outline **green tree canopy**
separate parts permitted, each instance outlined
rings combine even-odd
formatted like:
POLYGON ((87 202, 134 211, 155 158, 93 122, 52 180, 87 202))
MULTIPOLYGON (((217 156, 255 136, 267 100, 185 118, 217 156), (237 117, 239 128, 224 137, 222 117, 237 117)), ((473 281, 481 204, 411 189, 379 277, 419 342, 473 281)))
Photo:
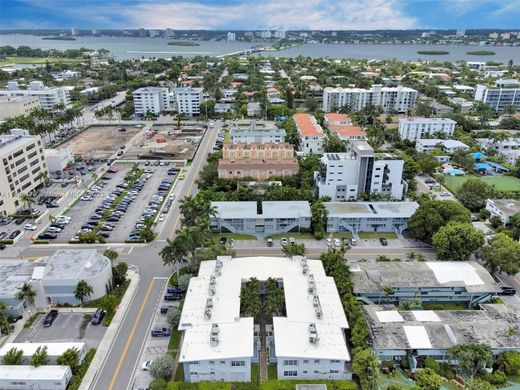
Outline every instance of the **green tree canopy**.
POLYGON ((484 244, 484 234, 480 231, 476 229, 472 225, 468 223, 451 222, 442 227, 433 235, 432 240, 433 245, 437 253, 437 257, 442 260, 450 260, 461 261, 468 260, 470 256, 484 244))
POLYGON ((63 354, 58 357, 56 361, 58 365, 68 365, 74 373, 76 372, 80 364, 80 352, 77 348, 73 347, 66 350, 63 354))
POLYGON ((39 346, 34 353, 31 358, 31 363, 34 367, 38 367, 42 365, 46 365, 47 364, 49 359, 48 360, 47 346, 39 346))
POLYGON ((486 267, 490 272, 492 274, 503 272, 509 275, 513 275, 520 272, 520 243, 503 233, 499 233, 490 240, 489 244, 484 246, 481 251, 481 257, 486 267))
POLYGON ((376 383, 378 372, 379 371, 377 358, 373 355, 371 349, 365 349, 360 351, 359 351, 353 356, 352 365, 352 371, 358 376, 361 386, 361 390, 368 390, 373 388, 373 384, 376 383))
POLYGON ((486 201, 488 198, 492 196, 493 190, 491 186, 479 179, 470 179, 464 182, 457 194, 457 199, 467 208, 473 211, 477 211, 485 207, 486 201))
POLYGON ((510 351, 506 352, 503 352, 498 355, 496 362, 499 368, 503 372, 508 375, 520 375, 520 352, 514 351, 510 351))
POLYGON ((2 358, 2 364, 5 365, 20 365, 22 364, 24 359, 23 356, 23 351, 22 349, 18 349, 15 347, 13 347, 5 353, 5 354, 2 358))
POLYGON ((416 384, 420 390, 438 390, 440 387, 442 382, 442 378, 433 370, 429 368, 425 368, 417 371, 414 377, 416 384))
POLYGON ((171 376, 175 362, 175 359, 170 354, 166 354, 157 358, 153 360, 150 366, 150 371, 151 375, 155 378, 168 378, 171 376))
POLYGON ((489 345, 483 344, 473 344, 458 344, 450 347, 448 351, 450 360, 456 360, 457 362, 456 368, 459 375, 462 374, 472 377, 486 367, 491 367, 493 362, 493 356, 489 345))

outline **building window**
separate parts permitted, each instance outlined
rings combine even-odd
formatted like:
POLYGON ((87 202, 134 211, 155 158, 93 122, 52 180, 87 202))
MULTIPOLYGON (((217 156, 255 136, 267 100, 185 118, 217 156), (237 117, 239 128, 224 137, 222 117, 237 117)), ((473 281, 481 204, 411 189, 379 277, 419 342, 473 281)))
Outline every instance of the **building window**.
POLYGON ((296 371, 284 371, 284 376, 287 377, 296 377, 298 374, 298 372, 296 371))
POLYGON ((287 366, 297 366, 298 364, 297 360, 284 360, 284 365, 287 366))
POLYGON ((232 361, 231 364, 232 367, 241 367, 245 366, 245 361, 232 361))
POLYGON ((199 361, 194 361, 189 364, 195 365, 198 365, 199 363, 199 361))
POLYGON ((315 363, 320 363, 320 360, 319 359, 315 359, 314 362, 315 363))

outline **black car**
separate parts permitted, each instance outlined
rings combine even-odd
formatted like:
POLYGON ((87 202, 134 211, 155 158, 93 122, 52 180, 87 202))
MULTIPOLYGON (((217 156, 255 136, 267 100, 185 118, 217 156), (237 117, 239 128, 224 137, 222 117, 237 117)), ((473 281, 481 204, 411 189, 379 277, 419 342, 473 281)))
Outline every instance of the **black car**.
POLYGON ((6 245, 2 243, 1 245, 0 243, 0 250, 4 250, 6 247, 6 245))
POLYGON ((54 223, 49 226, 51 227, 58 228, 63 230, 65 227, 65 225, 64 224, 54 223))
POLYGON ((109 238, 110 236, 110 234, 109 233, 105 231, 102 231, 97 234, 97 235, 102 237, 105 238, 109 238))
POLYGON ((498 293, 500 294, 498 295, 507 296, 512 296, 516 295, 516 289, 512 287, 508 286, 500 286, 500 287, 502 291, 498 293))
POLYGON ((56 310, 50 310, 45 316, 42 323, 44 327, 49 327, 51 326, 58 315, 58 311, 56 310))
POLYGON ((151 336, 154 337, 168 337, 171 335, 171 331, 169 328, 165 328, 164 327, 160 328, 155 328, 151 330, 151 336))
POLYGON ((164 300, 167 301, 179 301, 182 299, 182 295, 178 294, 168 293, 164 295, 164 300))
POLYGON ((103 319, 105 315, 105 311, 103 310, 104 309, 98 308, 94 314, 92 318, 91 323, 94 325, 99 325, 103 319))
POLYGON ((170 294, 183 294, 185 291, 185 289, 178 286, 167 287, 167 293, 170 294))
POLYGON ((160 312, 162 314, 166 314, 167 312, 170 308, 174 308, 176 306, 168 305, 163 305, 162 307, 161 305, 160 312))
POLYGON ((387 240, 383 237, 379 238, 380 243, 384 246, 387 246, 388 244, 387 240))
POLYGON ((21 232, 20 230, 16 230, 14 231, 9 235, 9 239, 15 239, 21 232))
POLYGON ((23 218, 17 218, 15 222, 16 225, 20 225, 24 223, 25 221, 25 219, 23 218))
POLYGON ((49 208, 57 208, 59 207, 58 203, 54 201, 55 202, 52 202, 46 203, 46 207, 49 208))
POLYGON ((225 245, 227 243, 227 239, 226 237, 222 237, 219 239, 219 243, 222 245, 225 245))
POLYGON ((55 233, 46 232, 41 234, 38 237, 38 239, 55 239, 57 238, 57 234, 55 233))

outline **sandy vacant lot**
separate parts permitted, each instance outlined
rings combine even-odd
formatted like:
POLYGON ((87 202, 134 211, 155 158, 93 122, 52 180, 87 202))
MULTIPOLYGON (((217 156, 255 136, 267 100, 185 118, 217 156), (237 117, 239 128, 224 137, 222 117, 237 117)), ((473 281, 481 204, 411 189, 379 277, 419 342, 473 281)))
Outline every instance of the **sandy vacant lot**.
POLYGON ((123 126, 127 132, 118 131, 119 126, 92 126, 58 147, 59 148, 70 147, 75 156, 81 156, 87 159, 108 159, 116 149, 125 144, 142 129, 129 126, 123 126))

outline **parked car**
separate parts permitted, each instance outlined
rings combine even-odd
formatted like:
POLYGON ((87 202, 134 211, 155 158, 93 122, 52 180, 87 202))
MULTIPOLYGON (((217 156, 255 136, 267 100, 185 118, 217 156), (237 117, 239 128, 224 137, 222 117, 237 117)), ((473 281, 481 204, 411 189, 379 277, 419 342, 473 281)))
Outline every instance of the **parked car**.
POLYGON ((15 239, 21 232, 20 230, 16 230, 14 231, 9 235, 9 239, 15 239))
POLYGON ((294 237, 290 237, 289 240, 289 241, 291 245, 295 245, 296 243, 296 241, 294 237))
POLYGON ((219 239, 219 243, 222 245, 225 245, 227 243, 227 239, 226 237, 222 237, 219 239))
POLYGON ((176 306, 170 305, 163 305, 162 307, 161 305, 160 312, 162 314, 166 314, 167 312, 170 308, 174 308, 176 306))
POLYGON ((148 360, 143 363, 142 368, 144 371, 148 371, 152 362, 152 360, 148 360))
POLYGON ((0 250, 4 250, 6 247, 6 245, 2 243, 1 245, 0 243, 0 250))
POLYGON ((44 239, 46 240, 51 239, 55 239, 57 238, 57 234, 56 233, 47 232, 40 234, 38 237, 38 239, 44 239))
POLYGON ((105 315, 105 311, 103 309, 99 308, 98 308, 94 314, 91 321, 92 325, 99 325, 103 319, 105 315))
POLYGON ((349 242, 351 246, 356 246, 357 244, 357 240, 354 238, 350 238, 349 242))
POLYGON ((381 237, 379 239, 380 243, 384 246, 387 246, 388 244, 387 240, 385 239, 387 238, 381 237))
POLYGON ((340 248, 341 246, 341 240, 337 238, 335 238, 334 241, 334 245, 336 248, 340 248))
POLYGON ((151 330, 151 336, 154 337, 169 337, 171 334, 171 330, 168 328, 162 327, 158 327, 160 328, 155 328, 151 330))
POLYGON ((282 246, 286 246, 288 245, 288 241, 287 238, 281 238, 281 240, 280 241, 282 246))
POLYGON ((270 247, 274 246, 273 245, 273 241, 272 237, 267 237, 266 242, 267 242, 267 246, 270 247))
POLYGON ((45 316, 43 320, 42 325, 45 327, 50 327, 58 316, 58 310, 52 309, 54 310, 50 310, 45 316))
POLYGON ((7 237, 8 233, 6 232, 0 232, 0 239, 5 239, 3 238, 7 237))
POLYGON ((24 224, 24 229, 27 230, 29 230, 33 231, 37 229, 37 226, 33 224, 26 224, 25 226, 24 224))
POLYGON ((182 295, 178 294, 174 294, 168 293, 164 295, 164 300, 167 301, 180 301, 182 299, 182 295))
POLYGON ((512 296, 516 295, 516 289, 512 287, 508 286, 500 286, 501 292, 500 291, 498 295, 507 296, 512 296))
POLYGON ((178 286, 167 287, 167 293, 170 294, 182 294, 186 291, 185 289, 178 286))

